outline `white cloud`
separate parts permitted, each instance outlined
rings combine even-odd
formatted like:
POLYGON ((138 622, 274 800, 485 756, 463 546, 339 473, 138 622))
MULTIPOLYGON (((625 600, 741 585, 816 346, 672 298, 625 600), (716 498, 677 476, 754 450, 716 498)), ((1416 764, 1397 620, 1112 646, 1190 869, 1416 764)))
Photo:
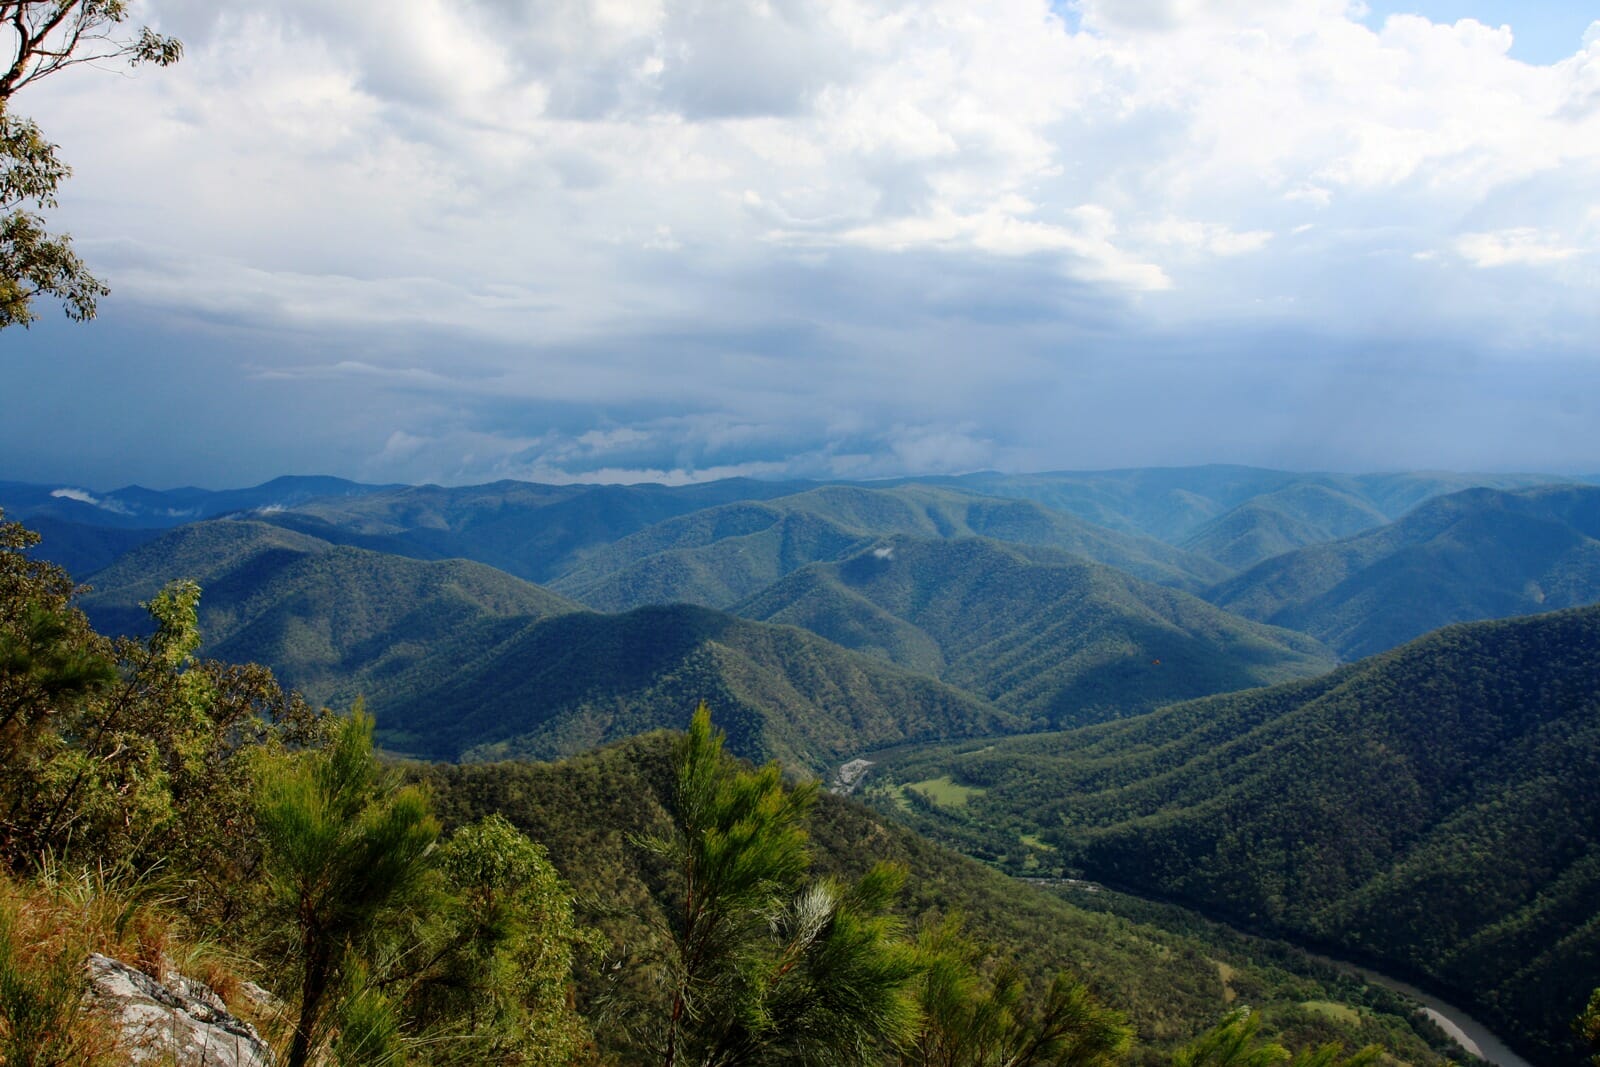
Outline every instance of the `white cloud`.
POLYGON ((1136 335, 1193 336, 1198 350, 1226 345, 1242 321, 1315 335, 1462 336, 1508 345, 1591 334, 1599 281, 1593 189, 1600 186, 1600 28, 1563 62, 1540 67, 1510 59, 1503 28, 1396 15, 1374 31, 1345 0, 1081 0, 1075 31, 1043 0, 549 0, 144 0, 142 16, 189 42, 185 61, 170 70, 65 73, 18 97, 75 166, 58 219, 115 287, 111 303, 178 318, 196 331, 196 360, 244 362, 251 387, 325 389, 377 405, 352 453, 447 480, 470 471, 692 478, 708 470, 782 469, 865 476, 919 464, 946 470, 996 462, 1022 443, 969 414, 970 404, 1102 387, 1136 335), (851 428, 831 450, 792 430, 820 412, 870 425, 933 427, 898 439, 851 428), (528 412, 544 402, 587 406, 593 424, 553 429, 528 412), (687 420, 671 427, 610 414, 609 404, 654 404, 687 420), (1558 287, 1536 274, 1476 269, 1514 264, 1562 271, 1558 287))
POLYGON ((1511 265, 1542 266, 1561 262, 1582 254, 1582 249, 1561 244, 1560 235, 1545 232, 1529 227, 1519 227, 1492 232, 1463 234, 1456 242, 1455 248, 1461 256, 1476 267, 1485 268, 1511 265))
MULTIPOLYGON (((244 0, 221 9, 195 0, 148 0, 148 15, 192 41, 183 65, 139 74, 114 94, 89 74, 45 84, 33 100, 79 167, 66 213, 75 229, 161 251, 168 270, 124 279, 145 300, 316 322, 422 321, 549 337, 614 331, 641 310, 692 319, 717 308, 717 296, 680 276, 638 278, 642 255, 732 268, 848 246, 1047 258, 1072 277, 1124 291, 1172 290, 1162 314, 1259 306, 1258 282, 1295 269, 1231 275, 1209 260, 1259 253, 1290 264, 1297 253, 1268 240, 1315 217, 1343 241, 1316 251, 1348 257, 1348 285, 1369 283, 1368 234, 1426 249, 1453 242, 1452 227, 1519 183, 1553 172, 1600 171, 1600 44, 1548 68, 1511 61, 1506 29, 1396 15, 1374 33, 1340 0, 1084 0, 1081 31, 1072 34, 1043 0, 1002 0, 976 9, 961 0, 834 0, 828 3, 563 2, 529 6, 494 0, 244 0)), ((1474 233, 1527 224, 1500 216, 1474 233)))
POLYGON ((54 490, 50 493, 51 498, 67 499, 94 506, 99 506, 101 501, 85 490, 65 487, 54 490))
POLYGON ((60 499, 67 499, 93 506, 117 514, 131 514, 127 506, 114 499, 108 498, 99 498, 87 491, 80 488, 64 487, 51 491, 50 497, 60 499))

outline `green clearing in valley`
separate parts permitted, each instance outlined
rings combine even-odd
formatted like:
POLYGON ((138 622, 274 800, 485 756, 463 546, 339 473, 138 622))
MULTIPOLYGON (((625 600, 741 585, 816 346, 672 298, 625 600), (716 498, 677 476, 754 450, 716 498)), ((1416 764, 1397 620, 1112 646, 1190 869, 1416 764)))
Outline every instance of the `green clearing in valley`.
POLYGON ((964 807, 972 796, 982 795, 986 790, 981 787, 971 787, 958 784, 948 775, 909 784, 904 788, 916 791, 940 807, 953 808, 964 807))

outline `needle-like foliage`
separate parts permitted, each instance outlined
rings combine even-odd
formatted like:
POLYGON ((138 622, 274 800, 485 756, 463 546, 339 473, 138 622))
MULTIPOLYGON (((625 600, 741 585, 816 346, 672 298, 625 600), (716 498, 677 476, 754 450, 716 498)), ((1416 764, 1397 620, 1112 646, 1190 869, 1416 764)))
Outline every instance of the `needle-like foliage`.
POLYGON ((852 886, 829 880, 808 881, 809 857, 805 821, 817 795, 815 783, 786 788, 776 763, 755 771, 743 770, 723 753, 723 735, 712 727, 708 707, 700 705, 675 753, 671 803, 673 836, 650 844, 669 861, 677 882, 664 900, 663 921, 671 948, 656 985, 662 1000, 633 1012, 637 1025, 625 1044, 629 1062, 660 1062, 666 1067, 747 1064, 859 1064, 873 1062, 911 1035, 916 1017, 910 987, 919 967, 887 911, 904 877, 896 868, 878 867, 852 886))
POLYGON ((400 786, 397 773, 378 764, 372 750, 373 719, 359 708, 340 725, 327 747, 292 757, 265 777, 260 788, 257 819, 265 845, 268 882, 276 904, 296 931, 294 961, 300 974, 298 1018, 287 1062, 290 1067, 305 1067, 321 1041, 330 997, 383 919, 424 888, 430 868, 424 860, 440 832, 424 792, 416 786, 400 786))

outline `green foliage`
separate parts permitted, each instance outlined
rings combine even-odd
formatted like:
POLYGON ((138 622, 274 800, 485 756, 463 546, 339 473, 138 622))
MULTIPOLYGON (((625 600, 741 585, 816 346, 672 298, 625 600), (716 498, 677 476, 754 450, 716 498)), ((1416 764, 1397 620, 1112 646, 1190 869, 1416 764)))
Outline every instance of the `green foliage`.
MULTIPOLYGON (((0 524, 0 730, 7 757, 0 770, 6 864, 45 885, 68 869, 94 870, 141 883, 149 894, 173 894, 162 910, 224 935, 235 952, 273 959, 272 975, 296 1016, 287 1062, 303 1065, 324 1051, 343 1064, 577 1063, 590 1040, 568 1001, 573 956, 590 940, 575 924, 570 897, 540 848, 496 817, 461 829, 440 849, 427 796, 372 755, 372 720, 360 710, 336 725, 280 691, 266 670, 197 661, 199 586, 188 580, 159 587, 145 606, 155 627, 147 638, 107 641, 71 606, 72 584, 59 569, 23 555, 36 539, 14 524, 0 524)), ((59 1044, 67 1062, 88 1062, 90 1045, 60 1031, 82 1029, 75 1017, 86 940, 43 954, 9 924, 0 933, 1 1040, 15 1039, 6 1062, 48 1062, 59 1044)), ((170 966, 161 947, 140 949, 135 958, 155 974, 170 966)))
POLYGON ((239 903, 227 886, 246 876, 258 858, 251 826, 252 765, 259 755, 283 746, 316 740, 322 721, 303 702, 282 692, 264 669, 195 661, 197 587, 183 582, 155 592, 146 607, 156 628, 147 640, 106 641, 71 604, 72 583, 61 570, 23 555, 33 538, 14 524, 0 525, 0 747, 0 853, 12 869, 31 868, 47 853, 61 860, 142 869, 158 864, 188 885, 186 898, 192 908, 225 915, 239 903))
POLYGON ((1336 1041, 1304 1048, 1292 1054, 1280 1044, 1265 1040, 1261 1035, 1261 1016, 1245 1006, 1232 1011, 1214 1028, 1174 1053, 1171 1062, 1172 1067, 1271 1067, 1284 1062, 1290 1067, 1367 1067, 1379 1060, 1382 1050, 1376 1045, 1369 1045, 1348 1056, 1344 1055, 1344 1046, 1336 1041))
POLYGON ((623 610, 651 603, 687 602, 712 607, 728 607, 811 562, 847 559, 888 537, 945 538, 984 537, 1070 553, 1123 569, 1143 579, 1196 590, 1227 575, 1225 567, 1145 538, 1110 531, 1026 502, 991 499, 945 488, 917 485, 878 489, 835 484, 764 502, 740 502, 695 512, 648 527, 589 553, 552 581, 553 587, 601 610, 623 610))
POLYGON ((1019 870, 1021 835, 1036 835, 1058 851, 1033 854, 1043 873, 1072 874, 1191 904, 1249 926, 1335 946, 1346 956, 1370 959, 1391 973, 1424 975, 1500 1030, 1554 1062, 1568 1048, 1567 1022, 1579 1008, 1572 995, 1600 966, 1600 928, 1592 904, 1600 895, 1599 794, 1570 784, 1592 780, 1600 751, 1599 608, 1456 627, 1314 681, 1176 705, 1141 718, 1068 733, 896 755, 876 771, 885 783, 943 776, 983 790, 960 809, 909 808, 904 815, 916 826, 1019 870))
POLYGON ((364 965, 358 960, 347 967, 343 976, 343 988, 333 1008, 333 1038, 330 1045, 333 1061, 341 1067, 389 1067, 407 1062, 412 1049, 403 1032, 397 1005, 372 979, 364 965))
POLYGON ((406 1016, 412 1029, 428 1035, 431 1063, 510 1063, 553 1066, 575 1062, 589 1040, 586 1029, 569 1005, 570 976, 576 953, 598 946, 575 922, 571 897, 543 850, 497 814, 456 830, 436 855, 444 883, 444 898, 423 930, 423 946, 409 954, 427 960, 425 967, 407 977, 406 1016))
POLYGON ((735 607, 744 616, 806 627, 835 642, 919 669, 982 696, 1026 720, 1058 727, 1124 716, 1183 699, 1308 676, 1332 668, 1335 657, 1312 640, 1234 617, 1196 598, 1072 556, 980 539, 917 540, 898 536, 840 562, 809 565, 735 607))
POLYGON ((570 897, 541 849, 496 815, 459 829, 437 848, 438 829, 424 788, 402 784, 395 769, 380 765, 371 754, 372 719, 358 711, 341 724, 328 746, 281 759, 262 774, 258 816, 266 850, 265 872, 290 969, 279 975, 299 1012, 287 1060, 292 1066, 312 1061, 331 1034, 331 1050, 340 1063, 512 1064, 550 1066, 576 1062, 590 1038, 569 1004, 569 980, 575 953, 590 940, 575 924, 570 897))
POLYGON ((1260 1040, 1260 1018, 1247 1007, 1234 1010, 1216 1027, 1174 1053, 1171 1067, 1270 1067, 1290 1059, 1290 1051, 1275 1043, 1260 1040))
MULTIPOLYGON (((273 901, 293 931, 293 963, 299 974, 298 1016, 288 1059, 289 1067, 305 1067, 324 1036, 328 1000, 377 935, 380 926, 417 899, 427 880, 426 857, 439 833, 424 792, 415 786, 401 786, 394 772, 380 767, 371 754, 372 719, 359 709, 340 724, 326 748, 287 757, 266 772, 260 785, 257 818, 265 848, 265 873, 273 901)), ((373 1019, 376 1005, 361 1008, 364 1019, 373 1019)))
POLYGON ((1101 1067, 1122 1061, 1133 1035, 1121 1014, 1097 1005, 1084 985, 1065 973, 1055 975, 1042 996, 1031 995, 1030 983, 1020 969, 1008 963, 987 977, 979 970, 984 949, 962 933, 960 920, 951 918, 925 929, 917 944, 923 971, 918 995, 923 1017, 915 1042, 902 1054, 901 1063, 918 1067, 1101 1067))
MULTIPOLYGON (((1262 1006, 1267 1030, 1294 1047, 1339 1039, 1351 1047, 1377 1041, 1407 1063, 1432 1064, 1440 1060, 1410 1024, 1411 1008, 1397 997, 1309 959, 1286 945, 1245 937, 1179 909, 1157 909, 1118 895, 1027 885, 940 847, 844 798, 820 793, 808 819, 813 876, 849 887, 885 861, 907 872, 894 912, 910 927, 932 928, 954 911, 968 916, 971 939, 989 947, 981 966, 986 981, 1000 961, 1012 962, 1028 983, 1024 1003, 1037 1005, 1060 973, 1092 990, 1095 1004, 1118 1006, 1137 1033, 1131 1062, 1146 1067, 1165 1062, 1166 1051, 1210 1026, 1235 995, 1262 1006), (1294 1010, 1304 1001, 1329 1001, 1355 1008, 1357 1022, 1300 1017, 1294 1010)), ((675 835, 669 810, 676 780, 670 735, 657 734, 550 764, 435 765, 414 770, 431 787, 446 825, 464 825, 494 811, 547 845, 552 861, 572 888, 582 921, 599 928, 614 947, 611 958, 592 965, 581 958, 576 969, 580 1007, 603 1041, 610 1040, 628 1004, 660 1005, 666 993, 659 981, 671 956, 666 923, 657 917, 680 883, 659 852, 639 851, 638 841, 675 835)))
POLYGON ((1591 995, 1583 1011, 1573 1023, 1573 1027, 1580 1039, 1587 1047, 1591 1064, 1600 1067, 1600 988, 1596 988, 1591 995))
POLYGON ((804 821, 816 797, 814 785, 785 789, 776 763, 752 773, 737 769, 723 754, 723 737, 712 730, 708 708, 701 704, 674 755, 675 780, 670 803, 673 834, 650 843, 674 875, 659 912, 669 949, 660 967, 658 1000, 624 1005, 628 1056, 657 1058, 666 1065, 755 1063, 868 1064, 907 1035, 915 1018, 908 987, 917 965, 886 911, 901 883, 898 871, 878 867, 850 887, 833 880, 805 881, 810 862, 804 821))
POLYGON ((69 238, 50 236, 36 211, 56 206, 55 192, 70 171, 34 123, 16 116, 10 110, 11 97, 24 87, 69 66, 118 59, 164 66, 178 61, 182 50, 180 42, 145 29, 132 38, 118 35, 117 28, 129 18, 126 0, 0 0, 0 24, 6 25, 10 56, 0 50, 0 326, 27 325, 38 317, 31 304, 39 294, 61 299, 70 318, 81 320, 94 317, 97 299, 109 292, 72 250, 69 238))
MULTIPOLYGON (((0 513, 0 753, 0 786, 13 807, 24 784, 13 780, 18 768, 45 742, 62 710, 108 687, 116 677, 109 645, 91 631, 85 618, 70 607, 75 586, 62 570, 23 554, 38 542, 38 536, 15 523, 4 522, 0 513)), ((14 856, 16 834, 9 819, 6 825, 7 853, 14 856)))

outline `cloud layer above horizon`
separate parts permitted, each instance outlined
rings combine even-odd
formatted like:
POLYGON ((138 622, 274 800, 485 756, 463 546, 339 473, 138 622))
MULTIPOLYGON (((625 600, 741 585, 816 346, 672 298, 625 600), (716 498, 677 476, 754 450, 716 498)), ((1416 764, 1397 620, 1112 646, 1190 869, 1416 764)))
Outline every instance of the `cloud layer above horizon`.
POLYGON ((1538 66, 1511 58, 1512 28, 1400 15, 1365 21, 1360 6, 1323 0, 994 0, 561 1, 535 5, 502 0, 147 0, 139 16, 187 42, 185 61, 168 71, 68 72, 17 97, 76 168, 55 218, 115 289, 94 325, 46 324, 0 337, 19 389, 0 401, 0 477, 223 484, 312 469, 373 480, 688 480, 734 474, 860 477, 967 470, 1236 461, 1287 466, 1600 469, 1600 22, 1560 61, 1538 66))

